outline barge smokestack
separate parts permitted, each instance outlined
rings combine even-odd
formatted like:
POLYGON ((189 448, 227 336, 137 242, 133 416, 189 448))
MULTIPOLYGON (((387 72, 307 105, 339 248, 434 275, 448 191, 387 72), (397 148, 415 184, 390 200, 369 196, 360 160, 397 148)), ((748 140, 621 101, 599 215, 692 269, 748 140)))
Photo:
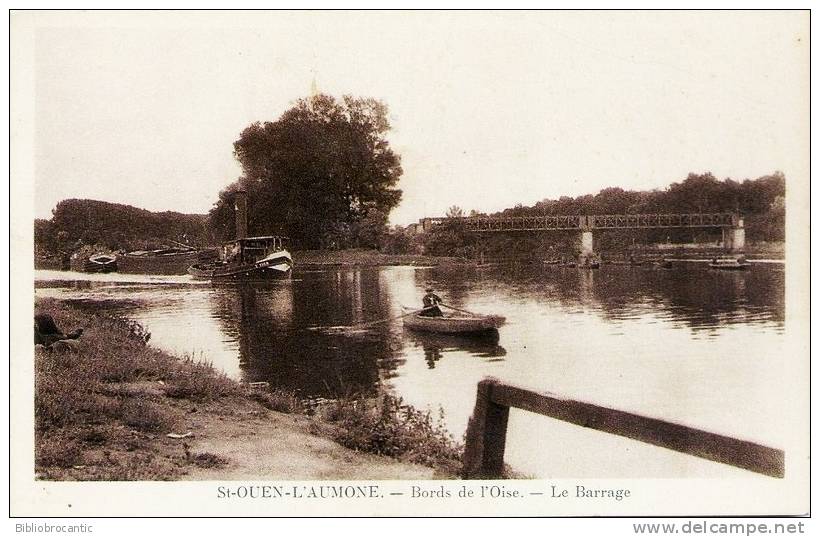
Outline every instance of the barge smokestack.
POLYGON ((242 239, 246 238, 248 233, 247 222, 247 192, 243 190, 237 190, 234 195, 234 199, 236 239, 242 239))

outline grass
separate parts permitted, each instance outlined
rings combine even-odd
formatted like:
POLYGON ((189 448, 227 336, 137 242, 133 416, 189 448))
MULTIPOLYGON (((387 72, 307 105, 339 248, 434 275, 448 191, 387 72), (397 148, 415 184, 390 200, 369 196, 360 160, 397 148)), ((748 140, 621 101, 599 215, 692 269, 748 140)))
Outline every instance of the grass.
POLYGON ((464 446, 454 440, 443 424, 443 414, 434 420, 429 411, 421 411, 403 403, 402 399, 386 393, 376 398, 360 399, 348 398, 327 403, 317 408, 316 412, 321 419, 339 425, 332 437, 341 444, 355 450, 389 456, 404 461, 442 469, 454 474, 460 470, 464 446))
POLYGON ((310 404, 289 390, 254 390, 228 378, 206 363, 194 361, 191 357, 177 358, 148 345, 151 336, 139 325, 127 320, 89 313, 57 300, 45 299, 36 302, 36 311, 49 313, 63 330, 86 328, 77 348, 65 352, 47 351, 38 346, 35 351, 35 469, 40 479, 65 480, 168 480, 182 477, 194 468, 218 468, 230 462, 216 454, 191 452, 187 443, 165 437, 167 433, 185 431, 188 413, 215 408, 227 417, 237 409, 262 408, 282 413, 311 416, 310 433, 329 437, 342 445, 358 451, 374 453, 435 468, 442 474, 457 475, 463 449, 444 429, 441 418, 434 420, 430 413, 417 410, 388 394, 373 398, 353 398, 310 404))
POLYGON ((239 385, 207 365, 178 359, 147 345, 150 335, 138 324, 122 319, 87 314, 54 300, 37 301, 36 310, 50 313, 62 329, 86 328, 77 352, 50 352, 40 348, 35 349, 35 464, 39 476, 48 479, 171 479, 184 474, 186 466, 202 464, 197 458, 192 460, 175 446, 154 442, 183 422, 184 412, 174 401, 201 402, 242 393, 239 385))
POLYGON ((296 395, 295 391, 286 390, 279 388, 275 388, 269 391, 264 391, 250 390, 247 396, 261 404, 267 409, 288 414, 299 414, 306 413, 308 409, 304 401, 296 395))

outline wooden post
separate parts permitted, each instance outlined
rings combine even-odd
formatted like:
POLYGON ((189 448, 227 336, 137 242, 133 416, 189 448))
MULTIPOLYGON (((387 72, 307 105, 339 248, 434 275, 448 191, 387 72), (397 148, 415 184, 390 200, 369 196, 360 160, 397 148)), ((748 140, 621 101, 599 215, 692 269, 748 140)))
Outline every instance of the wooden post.
POLYGON ((463 478, 498 478, 503 476, 506 429, 510 407, 518 408, 584 427, 624 437, 777 478, 783 478, 785 473, 785 453, 781 450, 683 425, 600 406, 590 403, 563 398, 554 394, 536 392, 505 384, 494 378, 488 378, 478 383, 475 410, 468 424, 463 471, 463 478))
POLYGON ((476 404, 468 425, 464 459, 464 478, 497 478, 503 476, 506 435, 509 412, 509 407, 500 405, 493 401, 493 389, 500 382, 493 378, 488 378, 479 382, 477 389, 476 404))

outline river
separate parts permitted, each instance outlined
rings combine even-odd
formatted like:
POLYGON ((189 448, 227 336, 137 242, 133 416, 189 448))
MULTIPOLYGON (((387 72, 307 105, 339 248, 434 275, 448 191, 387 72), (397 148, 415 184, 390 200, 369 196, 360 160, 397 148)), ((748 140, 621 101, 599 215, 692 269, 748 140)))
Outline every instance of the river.
MULTIPOLYGON (((208 361, 231 377, 243 381, 261 381, 296 390, 301 396, 330 398, 357 393, 372 393, 380 385, 417 407, 442 416, 448 430, 461 440, 474 403, 477 381, 489 375, 526 387, 647 415, 779 447, 784 430, 782 397, 785 332, 783 263, 756 263, 746 272, 715 272, 702 263, 676 263, 673 268, 609 266, 596 270, 555 267, 424 268, 412 267, 297 269, 289 282, 217 286, 183 277, 116 274, 97 275, 52 271, 35 271, 36 296, 65 299, 94 310, 123 314, 142 323, 152 333, 151 344, 174 353, 208 361), (400 316, 402 305, 418 306, 426 286, 432 286, 448 304, 471 311, 506 315, 497 340, 423 335, 404 330, 400 318, 372 325, 370 331, 324 330, 400 316)), ((506 460, 515 470, 531 477, 754 477, 751 473, 515 410, 510 415, 506 460)))

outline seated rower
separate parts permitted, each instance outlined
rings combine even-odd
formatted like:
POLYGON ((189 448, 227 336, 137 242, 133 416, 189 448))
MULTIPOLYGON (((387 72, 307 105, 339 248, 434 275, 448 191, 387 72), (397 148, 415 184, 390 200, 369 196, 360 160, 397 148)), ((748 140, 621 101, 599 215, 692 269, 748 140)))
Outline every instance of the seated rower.
POLYGON ((427 288, 425 296, 423 298, 424 311, 420 312, 419 315, 422 316, 436 317, 443 316, 443 313, 437 305, 443 303, 440 297, 434 293, 432 288, 427 288))

